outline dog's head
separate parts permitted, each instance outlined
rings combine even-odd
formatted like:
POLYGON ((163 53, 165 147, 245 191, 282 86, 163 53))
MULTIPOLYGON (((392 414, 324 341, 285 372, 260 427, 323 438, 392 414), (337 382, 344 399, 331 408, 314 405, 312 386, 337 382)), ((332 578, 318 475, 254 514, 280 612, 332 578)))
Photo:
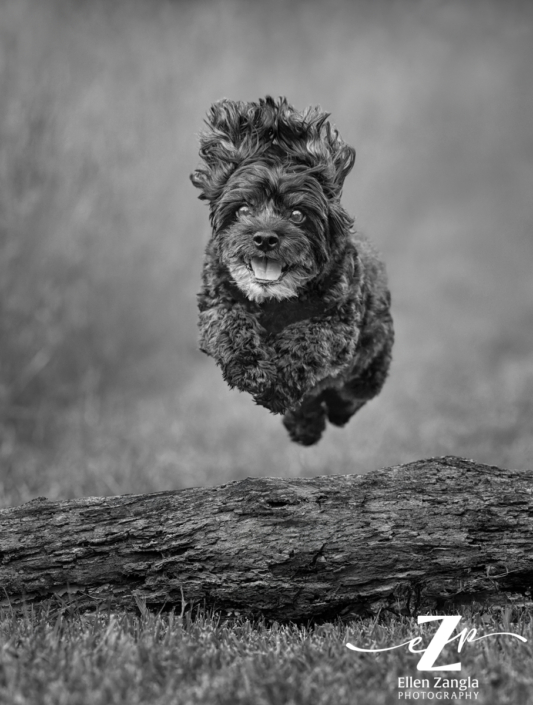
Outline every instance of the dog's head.
POLYGON ((236 283, 249 299, 260 302, 268 298, 283 299, 296 296, 307 283, 326 273, 335 253, 345 240, 353 222, 341 205, 340 198, 344 179, 354 165, 355 151, 343 141, 327 120, 329 115, 312 106, 300 114, 282 98, 277 102, 269 97, 256 103, 222 100, 212 105, 206 121, 208 129, 200 135, 200 156, 205 164, 190 175, 193 184, 201 190, 200 198, 209 201, 211 221, 220 256, 236 283))

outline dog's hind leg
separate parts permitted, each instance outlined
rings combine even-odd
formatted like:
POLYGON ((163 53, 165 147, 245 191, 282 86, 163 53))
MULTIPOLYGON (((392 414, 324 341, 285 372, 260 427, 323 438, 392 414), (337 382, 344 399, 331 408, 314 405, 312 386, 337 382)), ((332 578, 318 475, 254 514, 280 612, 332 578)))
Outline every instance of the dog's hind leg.
POLYGON ((348 378, 344 386, 339 389, 328 388, 322 393, 321 398, 327 407, 327 418, 333 425, 344 426, 353 415, 368 401, 379 393, 385 381, 390 361, 390 345, 386 345, 382 351, 378 354, 367 368, 358 374, 348 378))
POLYGON ((286 412, 283 419, 283 424, 289 433, 291 440, 305 446, 309 446, 314 444, 319 441, 326 426, 326 409, 325 405, 322 401, 322 395, 318 396, 306 396, 300 405, 286 412))
POLYGON ((367 399, 361 399, 355 398, 344 390, 328 389, 322 393, 322 398, 326 406, 327 419, 333 424, 340 427, 344 426, 355 413, 366 403, 367 399))

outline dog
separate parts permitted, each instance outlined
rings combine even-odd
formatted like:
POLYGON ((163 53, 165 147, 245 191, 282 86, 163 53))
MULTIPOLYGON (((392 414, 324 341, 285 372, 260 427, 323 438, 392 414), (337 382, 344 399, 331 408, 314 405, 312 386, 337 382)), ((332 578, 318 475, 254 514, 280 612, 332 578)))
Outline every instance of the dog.
POLYGON ((321 438, 327 422, 343 427, 354 413, 381 390, 389 370, 394 335, 390 307, 391 300, 384 265, 369 241, 354 230, 354 222, 340 203, 343 184, 355 161, 355 150, 344 142, 319 106, 298 112, 285 98, 267 97, 256 102, 221 100, 212 105, 205 120, 207 127, 200 135, 200 156, 203 164, 191 174, 191 182, 201 191, 199 198, 209 203, 212 236, 206 248, 201 290, 198 296, 200 349, 214 358, 229 386, 250 393, 257 404, 281 415, 292 440, 307 447, 321 438))

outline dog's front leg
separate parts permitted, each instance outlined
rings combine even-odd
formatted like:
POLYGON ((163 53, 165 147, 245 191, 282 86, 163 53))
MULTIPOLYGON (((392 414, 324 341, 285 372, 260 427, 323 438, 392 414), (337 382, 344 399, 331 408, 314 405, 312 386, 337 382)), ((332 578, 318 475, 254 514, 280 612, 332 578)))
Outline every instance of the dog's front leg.
POLYGON ((201 312, 199 318, 199 327, 200 331, 199 342, 201 350, 214 358, 221 369, 224 378, 231 388, 235 387, 254 396, 260 395, 276 381, 276 367, 272 359, 273 350, 266 345, 262 335, 264 331, 255 317, 248 313, 244 307, 237 304, 232 306, 220 305, 209 308, 201 312))
POLYGON ((289 326, 271 342, 272 348, 272 360, 276 363, 275 382, 271 387, 266 389, 256 401, 277 413, 282 413, 301 404, 310 393, 314 396, 314 391, 319 383, 326 378, 336 376, 348 366, 353 358, 358 340, 358 327, 354 324, 328 320, 316 320, 301 322, 289 326))

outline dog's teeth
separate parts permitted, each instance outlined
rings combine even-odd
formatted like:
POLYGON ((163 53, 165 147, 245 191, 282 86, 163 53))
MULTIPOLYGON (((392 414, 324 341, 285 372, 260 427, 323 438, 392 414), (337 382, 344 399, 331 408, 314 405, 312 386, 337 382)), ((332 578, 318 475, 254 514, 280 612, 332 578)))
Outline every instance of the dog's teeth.
POLYGON ((278 260, 262 257, 254 257, 251 261, 253 272, 256 279, 271 281, 276 281, 281 275, 282 267, 281 269, 281 264, 278 260))

